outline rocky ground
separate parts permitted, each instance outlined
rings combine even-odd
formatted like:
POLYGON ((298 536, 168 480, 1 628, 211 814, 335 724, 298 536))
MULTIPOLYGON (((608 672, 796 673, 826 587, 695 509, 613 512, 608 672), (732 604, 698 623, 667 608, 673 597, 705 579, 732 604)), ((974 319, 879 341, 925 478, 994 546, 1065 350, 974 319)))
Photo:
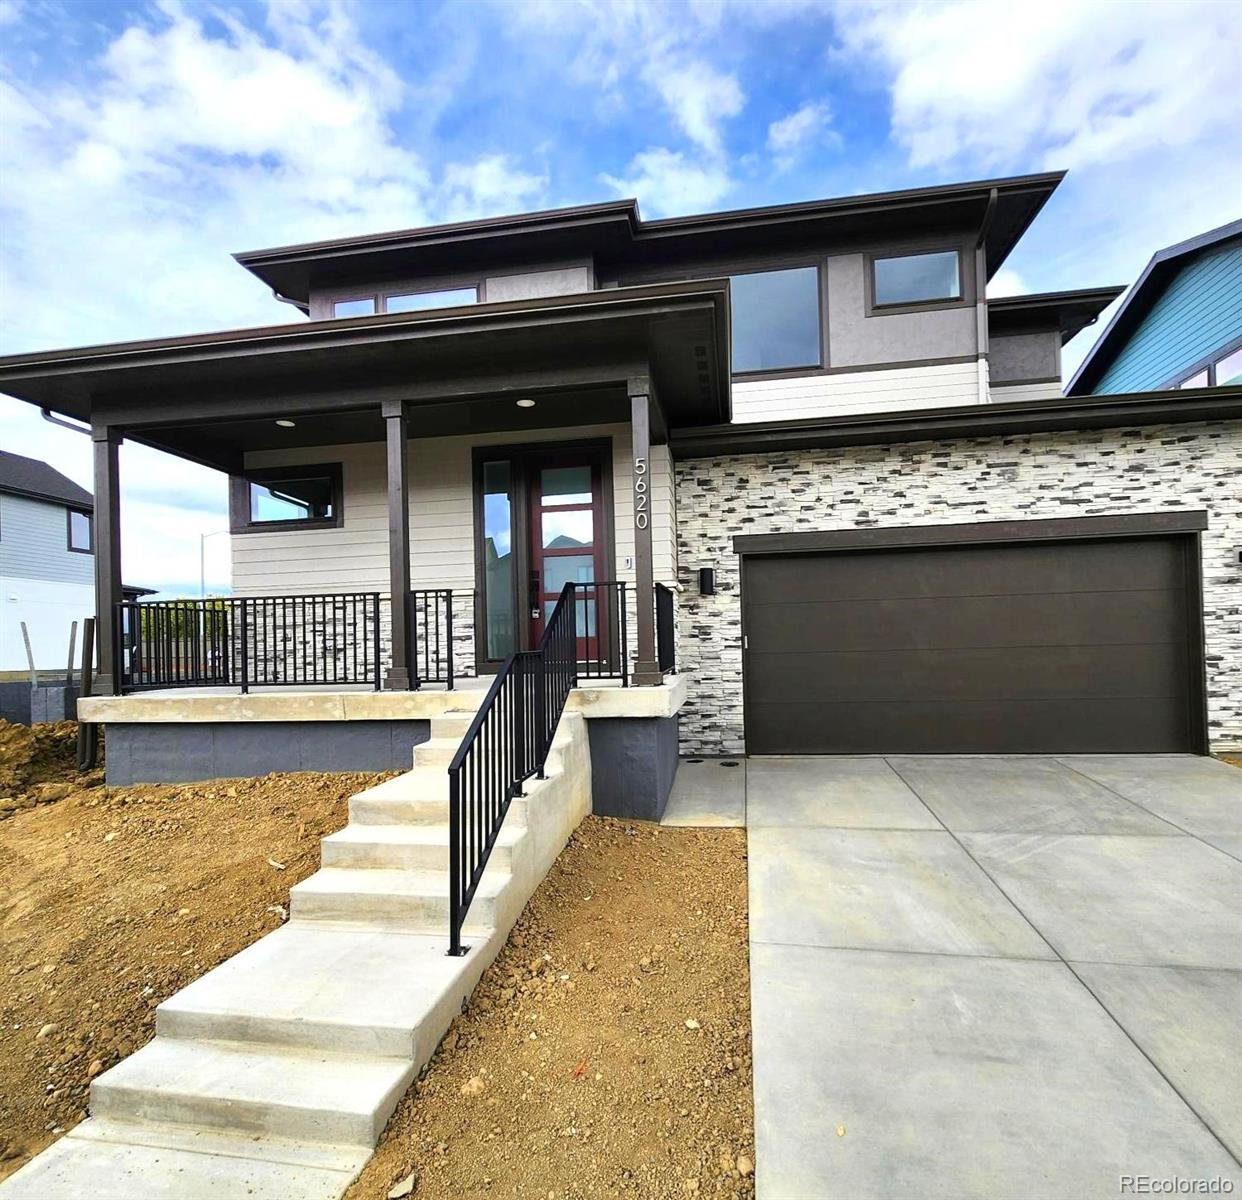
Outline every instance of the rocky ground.
POLYGON ((72 773, 72 759, 38 750, 49 743, 72 745, 72 727, 34 727, 32 756, 28 738, 0 728, 0 777, 20 803, 0 825, 0 1179, 84 1117, 88 1083, 94 1075, 144 1044, 153 1034, 155 1005, 285 920, 288 887, 319 867, 319 838, 346 823, 348 796, 386 775, 289 775, 178 786, 105 788, 99 773, 81 778, 72 773))
POLYGON ((374 1157, 346 1200, 383 1200, 390 1195, 439 1200, 493 1197, 581 1200, 598 1198, 751 1197, 754 1165, 747 941, 746 845, 743 831, 678 829, 588 817, 539 888, 495 964, 490 968, 423 1075, 402 1101, 374 1157))
POLYGON ((72 721, 27 726, 0 720, 0 821, 17 812, 60 800, 84 784, 94 785, 102 782, 102 770, 96 771, 88 778, 75 775, 77 723, 72 721))

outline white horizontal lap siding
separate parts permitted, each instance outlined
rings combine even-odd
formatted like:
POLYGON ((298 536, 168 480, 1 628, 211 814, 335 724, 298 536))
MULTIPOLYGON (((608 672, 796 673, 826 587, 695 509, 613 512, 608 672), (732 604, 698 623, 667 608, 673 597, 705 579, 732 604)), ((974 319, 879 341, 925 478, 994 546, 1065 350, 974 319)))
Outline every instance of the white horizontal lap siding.
POLYGON ((932 408, 976 404, 986 400, 986 392, 981 393, 979 369, 975 361, 921 366, 782 377, 762 380, 735 380, 732 386, 734 423, 795 419, 910 408, 932 408))
POLYGON ((1062 393, 1062 385, 1058 380, 1032 383, 1021 383, 991 386, 991 401, 997 403, 1019 401, 1032 401, 1046 399, 1059 398, 1062 393))
MULTIPOLYGON (((340 528, 252 533, 232 537, 233 589, 239 595, 388 590, 386 467, 384 446, 377 444, 317 447, 250 455, 247 465, 264 466, 341 461, 343 473, 343 524, 340 528)), ((620 424, 411 440, 409 454, 412 587, 474 590, 473 448, 481 446, 611 439, 612 451, 615 563, 609 565, 608 575, 633 583, 634 571, 623 564, 634 557, 631 440, 629 425, 620 424)), ((664 582, 677 578, 672 469, 667 446, 653 447, 650 476, 655 577, 664 582)))

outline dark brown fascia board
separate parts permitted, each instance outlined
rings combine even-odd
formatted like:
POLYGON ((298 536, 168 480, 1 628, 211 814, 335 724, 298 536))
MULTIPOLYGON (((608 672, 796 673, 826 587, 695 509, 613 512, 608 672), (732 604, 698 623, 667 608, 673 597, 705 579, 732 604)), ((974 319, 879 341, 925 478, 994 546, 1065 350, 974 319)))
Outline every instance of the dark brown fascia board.
POLYGON ((1018 329, 1025 324, 1036 324, 1041 320, 1054 320, 1061 333, 1063 344, 1096 320, 1101 312, 1125 291, 1124 285, 1108 287, 992 298, 986 301, 990 327, 995 317, 997 330, 1001 332, 1006 324, 1018 329))
POLYGON ((272 349, 291 350, 407 340, 446 332, 461 335, 558 319, 601 319, 644 309, 652 315, 708 304, 717 309, 724 330, 728 327, 728 280, 698 280, 595 291, 570 295, 470 305, 412 313, 386 314, 220 331, 201 334, 37 352, 0 357, 0 390, 22 380, 94 370, 133 367, 147 361, 163 363, 202 361, 272 349))
POLYGON ((1198 533, 1208 529, 1207 510, 1182 510, 1114 515, 890 527, 745 535, 733 537, 734 552, 743 555, 765 555, 817 552, 843 552, 908 548, 983 545, 1018 542, 1076 540, 1198 533))
POLYGON ((509 233, 517 234, 590 225, 601 222, 624 221, 633 229, 640 223, 637 199, 622 200, 465 221, 253 250, 232 254, 235 261, 248 268, 272 263, 340 256, 358 251, 372 251, 378 249, 399 249, 445 242, 469 240, 509 233))
POLYGON ((778 422, 767 422, 672 430, 669 438, 675 458, 682 459, 825 448, 892 444, 961 438, 982 438, 1035 432, 1242 419, 1242 386, 1230 387, 995 403, 959 407, 778 422))
POLYGON ((1112 347, 1136 329, 1156 302, 1160 285, 1179 269, 1183 258, 1242 235, 1242 218, 1232 222, 1157 251, 1151 258, 1123 301, 1080 364, 1064 390, 1068 396, 1088 395, 1117 356, 1112 347))
POLYGON ((1063 171, 801 202, 646 221, 642 220, 636 200, 632 199, 368 235, 235 253, 235 260, 267 282, 262 270, 273 265, 339 258, 366 252, 409 249, 509 235, 518 236, 547 230, 583 228, 621 221, 633 242, 689 236, 759 225, 773 225, 811 218, 832 218, 956 201, 988 205, 994 190, 1000 198, 1036 194, 1038 201, 1019 226, 1009 243, 989 258, 989 275, 999 267, 1016 241, 1065 176, 1063 171))

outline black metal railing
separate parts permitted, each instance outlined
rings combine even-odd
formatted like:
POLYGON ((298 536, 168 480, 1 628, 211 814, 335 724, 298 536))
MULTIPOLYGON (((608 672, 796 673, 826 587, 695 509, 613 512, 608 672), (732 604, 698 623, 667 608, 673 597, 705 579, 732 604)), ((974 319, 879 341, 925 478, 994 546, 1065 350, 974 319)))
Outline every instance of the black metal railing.
POLYGON ((411 648, 409 670, 411 687, 416 690, 426 683, 445 683, 447 690, 453 690, 455 681, 453 646, 454 625, 453 594, 449 589, 412 590, 408 595, 408 624, 411 648))
POLYGON ((663 674, 675 673, 675 618, 674 595, 671 589, 661 583, 655 583, 656 640, 656 658, 659 669, 663 674))
POLYGON ((201 686, 238 686, 244 694, 253 686, 283 686, 369 684, 378 690, 381 683, 380 593, 349 593, 329 595, 295 595, 120 603, 116 613, 116 643, 123 648, 122 691, 201 686))
POLYGON ((462 927, 513 798, 522 795, 525 781, 533 775, 543 777, 549 751, 568 696, 578 680, 580 647, 580 598, 575 592, 597 586, 566 583, 546 624, 536 651, 514 653, 503 663, 448 769, 449 783, 449 829, 450 955, 462 955, 462 927))
POLYGON ((627 584, 623 581, 599 581, 574 584, 575 605, 576 651, 579 679, 619 679, 628 687, 628 639, 627 584))

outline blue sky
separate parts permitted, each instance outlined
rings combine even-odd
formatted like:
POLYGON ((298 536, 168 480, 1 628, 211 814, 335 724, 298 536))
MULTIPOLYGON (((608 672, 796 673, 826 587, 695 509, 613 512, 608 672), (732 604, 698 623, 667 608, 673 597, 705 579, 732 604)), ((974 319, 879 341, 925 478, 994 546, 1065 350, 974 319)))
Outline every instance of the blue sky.
MULTIPOLYGON (((993 285, 993 294, 1131 282, 1154 249, 1238 217, 1242 203, 1242 4, 1212 0, 859 4, 812 0, 474 0, 454 3, 281 1, 234 4, 165 0, 0 0, 0 353, 281 321, 293 315, 228 258, 233 250, 636 194, 648 218, 1060 168, 1071 174, 993 285)), ((224 480, 138 446, 123 455, 125 578, 175 593, 198 590, 198 535, 227 523, 224 480)), ((47 425, 28 407, 0 397, 0 445, 47 459, 89 486, 86 440, 47 425)), ((227 585, 226 538, 208 541, 209 586, 227 585)), ((1091 342, 1088 331, 1066 353, 1070 370, 1091 342)))

